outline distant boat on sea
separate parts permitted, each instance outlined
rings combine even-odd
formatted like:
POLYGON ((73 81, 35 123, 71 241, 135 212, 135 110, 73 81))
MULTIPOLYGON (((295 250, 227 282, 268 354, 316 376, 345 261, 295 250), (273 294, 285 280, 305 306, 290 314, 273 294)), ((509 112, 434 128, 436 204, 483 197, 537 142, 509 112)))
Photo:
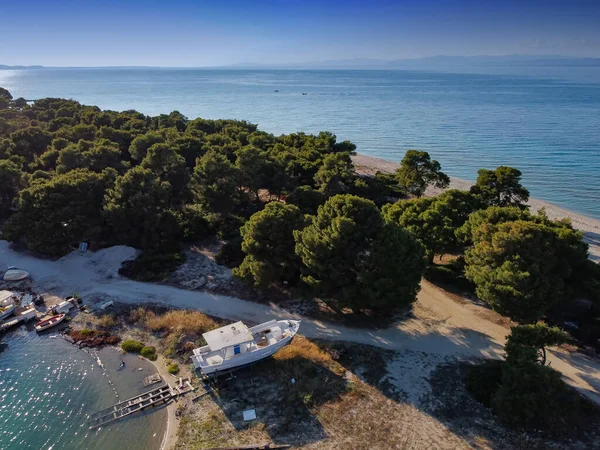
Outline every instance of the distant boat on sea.
POLYGON ((300 321, 292 320, 272 320, 250 328, 240 321, 202 334, 208 345, 193 350, 192 362, 195 368, 200 370, 206 375, 214 375, 220 372, 237 368, 248 365, 269 357, 286 345, 290 343, 299 329, 300 321))

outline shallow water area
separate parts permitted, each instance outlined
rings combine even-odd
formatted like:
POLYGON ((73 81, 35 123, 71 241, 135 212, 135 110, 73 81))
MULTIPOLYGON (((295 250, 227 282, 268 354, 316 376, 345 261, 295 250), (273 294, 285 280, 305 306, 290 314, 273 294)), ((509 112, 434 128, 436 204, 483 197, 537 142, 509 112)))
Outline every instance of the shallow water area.
POLYGON ((85 423, 88 415, 154 387, 143 388, 143 378, 157 371, 153 365, 135 355, 122 355, 115 348, 105 348, 97 351, 92 349, 79 349, 66 341, 54 331, 38 334, 30 326, 17 329, 1 338, 0 353, 0 448, 4 450, 29 449, 90 449, 105 450, 117 448, 125 448, 135 450, 160 448, 166 426, 167 417, 165 408, 143 412, 98 430, 89 430, 85 423), (121 360, 125 361, 125 366, 119 370, 121 360))

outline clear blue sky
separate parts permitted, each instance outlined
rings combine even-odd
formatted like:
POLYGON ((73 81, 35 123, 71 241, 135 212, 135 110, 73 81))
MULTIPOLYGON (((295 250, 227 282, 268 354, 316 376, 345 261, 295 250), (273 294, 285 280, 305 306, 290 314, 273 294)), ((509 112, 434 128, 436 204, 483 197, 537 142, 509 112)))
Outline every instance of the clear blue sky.
POLYGON ((444 55, 556 54, 600 57, 600 0, 409 0, 318 1, 310 0, 163 0, 102 0, 53 1, 49 0, 0 0, 0 64, 36 64, 60 66, 143 65, 170 66, 209 66, 244 62, 267 63, 286 63, 353 58, 373 58, 392 59, 444 55))

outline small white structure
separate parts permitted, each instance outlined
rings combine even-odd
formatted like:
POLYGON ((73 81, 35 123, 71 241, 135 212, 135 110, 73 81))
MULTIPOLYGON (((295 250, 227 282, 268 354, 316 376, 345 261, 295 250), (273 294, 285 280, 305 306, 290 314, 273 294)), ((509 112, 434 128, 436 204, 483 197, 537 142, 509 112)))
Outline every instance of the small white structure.
POLYGON ((73 304, 68 301, 64 301, 53 307, 53 311, 54 310, 56 314, 68 313, 68 312, 72 307, 73 309, 73 304))
POLYGON ((100 309, 104 311, 105 310, 110 307, 114 306, 114 302, 111 300, 107 302, 106 302, 99 306, 100 309))
POLYGON ((237 322, 203 334, 204 340, 208 342, 206 346, 194 349, 192 359, 195 368, 200 370, 207 375, 212 375, 218 372, 254 363, 262 359, 269 357, 291 341, 299 329, 300 321, 292 320, 272 320, 250 328, 241 322, 237 322))

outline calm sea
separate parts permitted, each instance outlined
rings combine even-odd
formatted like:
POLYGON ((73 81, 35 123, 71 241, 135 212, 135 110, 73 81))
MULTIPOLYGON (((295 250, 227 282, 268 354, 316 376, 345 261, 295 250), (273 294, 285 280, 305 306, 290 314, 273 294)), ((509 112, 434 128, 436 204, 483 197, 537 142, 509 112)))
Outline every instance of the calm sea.
POLYGON ((600 218, 600 67, 548 67, 491 68, 477 74, 401 71, 339 71, 164 69, 60 69, 0 71, 0 85, 10 90, 14 95, 32 99, 48 96, 73 98, 81 102, 115 110, 135 109, 151 115, 178 110, 189 117, 245 119, 258 124, 264 130, 275 133, 332 131, 342 140, 352 140, 364 154, 400 161, 407 148, 427 150, 450 175, 474 181, 478 169, 510 164, 522 170, 524 183, 536 197, 596 218, 600 218))
POLYGON ((132 450, 159 450, 166 427, 166 409, 159 410, 116 423, 103 429, 91 431, 84 425, 87 415, 143 392, 143 377, 155 372, 151 364, 131 355, 122 356, 112 348, 106 348, 97 353, 105 367, 105 371, 97 364, 96 355, 77 348, 54 333, 39 335, 23 326, 0 338, 0 426, 0 450, 110 450, 118 448, 132 450), (127 363, 124 369, 118 370, 121 358, 127 363))

